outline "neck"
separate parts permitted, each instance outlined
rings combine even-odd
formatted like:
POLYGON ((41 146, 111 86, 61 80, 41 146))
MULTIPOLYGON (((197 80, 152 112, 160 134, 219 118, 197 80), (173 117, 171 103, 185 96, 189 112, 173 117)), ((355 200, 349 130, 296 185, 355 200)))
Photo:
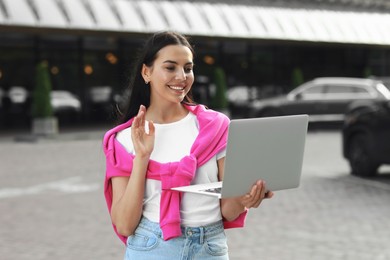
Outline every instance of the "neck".
POLYGON ((177 103, 179 104, 165 105, 165 106, 160 104, 154 105, 151 104, 147 110, 146 115, 146 120, 151 121, 158 124, 163 124, 175 122, 180 120, 185 117, 188 113, 189 112, 181 103, 177 103))

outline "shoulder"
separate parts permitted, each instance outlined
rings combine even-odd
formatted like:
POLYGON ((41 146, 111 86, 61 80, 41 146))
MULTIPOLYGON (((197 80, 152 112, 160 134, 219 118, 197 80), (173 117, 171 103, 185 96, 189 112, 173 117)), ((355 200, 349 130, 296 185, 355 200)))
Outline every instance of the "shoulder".
POLYGON ((225 124, 230 122, 230 121, 229 117, 222 113, 221 112, 210 109, 203 105, 185 105, 186 108, 191 112, 195 114, 198 119, 208 121, 215 121, 219 123, 221 123, 221 122, 225 124))
POLYGON ((126 147, 126 150, 128 150, 126 143, 130 141, 131 143, 131 126, 132 120, 129 120, 128 122, 118 125, 111 129, 106 132, 104 136, 103 141, 104 150, 106 151, 114 148, 115 146, 116 141, 118 141, 121 145, 126 147))
POLYGON ((132 153, 134 149, 131 137, 131 127, 129 127, 117 132, 115 139, 125 148, 127 152, 132 153))

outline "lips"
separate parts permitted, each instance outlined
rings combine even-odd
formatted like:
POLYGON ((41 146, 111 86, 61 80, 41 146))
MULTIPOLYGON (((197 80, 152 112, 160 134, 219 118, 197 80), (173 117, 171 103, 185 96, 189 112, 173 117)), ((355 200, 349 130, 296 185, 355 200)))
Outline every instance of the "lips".
POLYGON ((176 91, 184 91, 185 87, 181 86, 174 86, 168 85, 169 88, 176 91))

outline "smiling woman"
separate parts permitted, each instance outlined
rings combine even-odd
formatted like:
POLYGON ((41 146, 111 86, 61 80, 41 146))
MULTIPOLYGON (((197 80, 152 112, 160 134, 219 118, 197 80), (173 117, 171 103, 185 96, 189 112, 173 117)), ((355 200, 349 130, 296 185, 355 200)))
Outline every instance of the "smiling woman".
POLYGON ((183 256, 187 258, 206 259, 228 259, 227 240, 223 228, 242 227, 248 208, 257 208, 263 199, 272 197, 272 192, 265 194, 265 183, 260 181, 248 188, 249 192, 238 197, 222 199, 195 194, 183 194, 171 189, 180 186, 209 183, 222 180, 229 119, 223 114, 194 103, 191 97, 191 89, 194 82, 193 64, 194 52, 190 44, 184 36, 173 32, 163 32, 155 34, 147 41, 136 65, 129 88, 130 96, 125 107, 119 115, 119 125, 107 132, 104 138, 104 150, 106 158, 105 194, 113 225, 118 235, 127 246, 125 259, 179 259, 183 256))
POLYGON ((160 50, 157 54, 154 63, 150 66, 143 64, 142 70, 141 74, 147 84, 150 84, 151 91, 151 95, 150 99, 153 106, 149 107, 146 118, 155 122, 165 123, 169 123, 170 120, 177 120, 174 118, 150 118, 149 116, 152 114, 151 109, 157 111, 162 111, 167 106, 176 105, 183 101, 190 90, 194 81, 193 66, 193 55, 191 49, 185 46, 179 45, 169 45, 160 50))

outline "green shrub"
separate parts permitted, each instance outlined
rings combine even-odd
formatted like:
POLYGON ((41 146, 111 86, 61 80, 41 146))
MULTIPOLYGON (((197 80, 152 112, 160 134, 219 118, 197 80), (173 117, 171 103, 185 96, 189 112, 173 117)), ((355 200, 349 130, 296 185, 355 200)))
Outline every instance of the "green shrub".
POLYGON ((371 76, 372 76, 372 71, 370 67, 365 67, 363 73, 363 77, 368 78, 371 76))
POLYGON ((300 68, 294 68, 294 69, 292 73, 292 88, 295 88, 304 83, 304 79, 302 71, 300 68))
POLYGON ((36 67, 35 81, 35 85, 32 96, 32 114, 33 118, 47 118, 53 116, 53 112, 50 99, 51 88, 52 89, 50 76, 47 62, 40 62, 36 67))
POLYGON ((227 92, 227 88, 226 77, 224 71, 221 67, 217 67, 214 69, 213 82, 216 87, 216 92, 211 104, 213 108, 218 109, 226 109, 228 105, 227 96, 226 98, 227 92))

